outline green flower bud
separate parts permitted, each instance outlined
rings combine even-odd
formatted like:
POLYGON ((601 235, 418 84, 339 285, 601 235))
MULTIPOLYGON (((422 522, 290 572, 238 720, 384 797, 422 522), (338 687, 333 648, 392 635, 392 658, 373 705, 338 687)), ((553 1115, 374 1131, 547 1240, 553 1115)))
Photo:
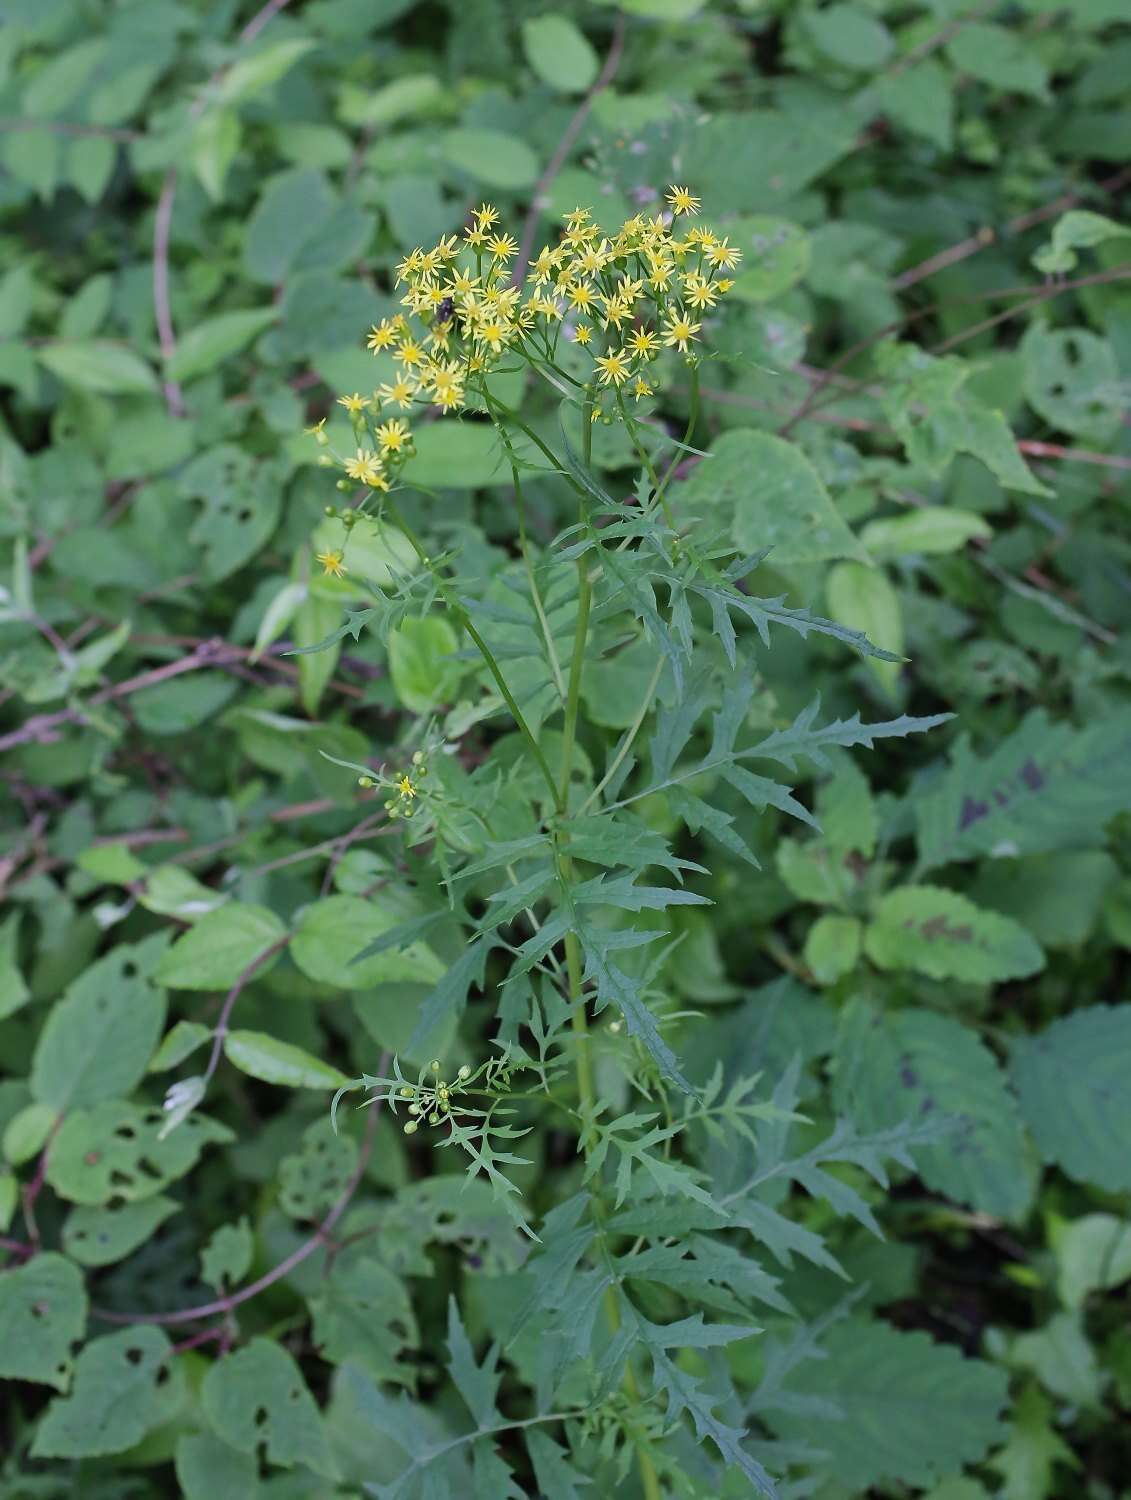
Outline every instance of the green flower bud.
POLYGON ((400 1096, 403 1098, 411 1099, 415 1093, 411 1086, 405 1085, 399 1091, 400 1096))
POLYGON ((406 1135, 413 1135, 418 1129, 418 1123, 414 1120, 410 1120, 403 1126, 403 1133, 406 1135))
POLYGON ((458 1077, 462 1080, 468 1079, 471 1075, 472 1070, 469 1065, 463 1064, 458 1071, 458 1077))
POLYGON ((368 789, 373 787, 377 784, 371 776, 363 775, 358 778, 358 786, 368 789))
POLYGON ((440 1061, 435 1059, 430 1062, 430 1070, 435 1073, 438 1073, 441 1067, 440 1061))

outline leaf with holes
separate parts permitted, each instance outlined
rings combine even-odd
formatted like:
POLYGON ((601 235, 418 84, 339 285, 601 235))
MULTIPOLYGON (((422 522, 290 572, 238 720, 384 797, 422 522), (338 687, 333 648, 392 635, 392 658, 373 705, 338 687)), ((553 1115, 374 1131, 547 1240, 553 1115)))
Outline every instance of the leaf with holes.
POLYGON ((200 1391, 206 1417, 219 1437, 241 1452, 255 1453, 262 1445, 269 1463, 287 1467, 300 1463, 333 1480, 338 1474, 318 1409, 294 1360, 280 1345, 258 1336, 243 1348, 220 1359, 207 1373, 200 1391))
POLYGON ((172 1347, 166 1333, 152 1326, 140 1326, 94 1340, 83 1349, 76 1362, 71 1394, 54 1399, 39 1425, 30 1453, 37 1458, 82 1458, 122 1452, 140 1442, 152 1430, 173 1418, 185 1398, 184 1374, 180 1365, 172 1359, 172 1347))
POLYGON ((149 1198, 191 1169, 208 1143, 233 1141, 234 1134, 228 1127, 199 1114, 194 1114, 163 1140, 160 1133, 167 1120, 162 1110, 114 1099, 68 1115, 48 1148, 46 1181, 62 1197, 74 1203, 97 1206, 115 1202, 132 1202, 149 1198))
POLYGON ((335 1364, 350 1362, 379 1380, 411 1385, 416 1381, 413 1365, 399 1362, 405 1349, 417 1349, 419 1337, 411 1301, 401 1279, 371 1256, 337 1258, 318 1295, 310 1299, 313 1342, 321 1357, 335 1364))
POLYGON ((179 1209, 179 1205, 169 1198, 160 1195, 135 1202, 127 1202, 111 1207, 79 1205, 72 1210, 64 1223, 62 1235, 64 1248, 73 1259, 86 1266, 97 1267, 112 1264, 123 1259, 150 1239, 164 1222, 179 1209))
POLYGON ((81 1274, 68 1258, 46 1251, 22 1266, 0 1275, 0 1378, 38 1382, 66 1391, 71 1376, 72 1349, 83 1337, 87 1319, 87 1299, 81 1274))
POLYGON ((279 1166, 279 1203, 284 1212, 297 1220, 310 1221, 318 1219, 334 1204, 344 1191, 356 1166, 359 1147, 350 1136, 335 1132, 328 1118, 317 1120, 304 1132, 300 1149, 284 1157, 279 1166))
POLYGON ((158 933, 137 944, 122 944, 86 969, 51 1010, 39 1038, 32 1067, 31 1086, 36 1100, 60 1112, 128 1094, 144 1075, 165 1021, 165 995, 152 981, 153 972, 167 944, 167 933, 158 933))
POLYGON ((1084 328, 1049 329, 1035 323, 1027 331, 1021 345, 1025 398, 1037 413, 1055 429, 1095 443, 1107 443, 1119 429, 1126 406, 1126 392, 1111 342, 1084 328))

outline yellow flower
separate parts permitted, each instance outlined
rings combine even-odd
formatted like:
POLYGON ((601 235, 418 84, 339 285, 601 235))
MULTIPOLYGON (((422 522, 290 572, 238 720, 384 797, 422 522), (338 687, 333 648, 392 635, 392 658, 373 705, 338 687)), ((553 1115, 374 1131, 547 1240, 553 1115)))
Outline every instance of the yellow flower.
POLYGON ((547 283, 560 260, 560 252, 553 250, 548 246, 543 248, 531 264, 530 277, 537 287, 547 283))
POLYGON ((479 225, 472 228, 465 229, 464 234, 465 241, 474 248, 481 246, 486 240, 486 233, 479 225))
POLYGON ((435 403, 445 411, 463 404, 464 396, 463 373, 458 365, 451 364, 441 367, 436 365, 431 373, 431 383, 434 393, 435 403))
POLYGON ((672 185, 665 195, 667 201, 672 204, 675 215, 696 214, 700 207, 700 199, 691 194, 687 188, 672 185))
POLYGON ((611 298, 603 296, 599 299, 605 303, 605 315, 602 321, 605 329, 614 324, 619 330, 622 323, 632 316, 632 310, 630 305, 617 295, 611 298))
POLYGON ((358 413, 367 409, 370 401, 356 392, 349 396, 341 396, 337 399, 337 403, 343 406, 352 414, 358 413))
POLYGON ((574 341, 580 345, 584 346, 590 343, 592 335, 592 331, 589 325, 581 323, 576 326, 574 332, 574 341))
POLYGON ((402 377, 390 384, 386 382, 380 386, 375 394, 379 397, 381 402, 397 405, 400 409, 405 410, 410 407, 416 387, 402 377))
POLYGON ((600 381, 604 384, 612 384, 619 386, 629 378, 630 372, 630 358, 623 350, 603 356, 599 356, 595 359, 595 363, 601 370, 600 381))
POLYGON ((452 272, 452 279, 445 289, 449 295, 463 297, 468 296, 478 284, 479 277, 471 275, 470 271, 457 269, 452 272))
POLYGON ((574 285, 567 285, 565 289, 566 296, 572 306, 583 311, 587 311, 593 306, 595 299, 592 288, 586 284, 581 283, 574 285))
POLYGON ((402 419, 392 419, 376 428, 376 437, 383 455, 393 452, 400 452, 410 440, 411 436, 408 426, 402 419))
POLYGON ((407 800, 413 800, 417 795, 417 790, 408 775, 404 774, 396 783, 397 788, 403 798, 407 800))
POLYGON ((367 339, 367 347, 375 352, 391 347, 396 340, 397 330, 393 321, 389 319, 383 319, 380 323, 373 326, 367 339))
POLYGON ((453 235, 441 236, 435 248, 435 254, 445 260, 453 259, 458 252, 459 247, 457 237, 453 235))
POLYGON ((636 328, 630 336, 629 343, 634 352, 638 355, 648 356, 658 349, 660 345, 659 338, 654 331, 643 328, 636 328))
POLYGON ((724 294, 730 291, 735 284, 733 279, 729 278, 719 278, 715 283, 715 288, 720 294, 724 294))
POLYGON ((316 554, 316 560, 322 565, 324 576, 340 577, 347 571, 344 561, 343 553, 337 549, 316 554))
POLYGON ((501 353, 503 343, 507 341, 512 331, 511 326, 498 319, 491 319, 482 323, 475 331, 475 337, 479 342, 487 344, 495 354, 501 353))
POLYGON ((664 331, 665 336, 663 341, 665 345, 678 347, 679 351, 686 353, 689 341, 694 339, 702 324, 691 322, 685 312, 679 311, 669 316, 664 331))
POLYGON ((684 278, 685 291, 683 295, 686 301, 698 310, 713 307, 717 299, 717 293, 714 287, 704 277, 696 275, 689 275, 684 278))
POLYGON ((518 243, 510 234, 492 235, 487 242, 487 246, 497 260, 507 261, 516 254, 518 249, 518 243))
POLYGON ((343 467, 349 477, 372 488, 378 487, 378 481, 381 476, 381 466, 376 454, 369 450, 358 448, 354 458, 344 460, 343 467))
POLYGON ((485 230, 491 227, 499 218, 497 209, 492 205, 484 203, 473 212, 480 230, 485 230))
POLYGON ((729 270, 734 268, 742 257, 741 251, 734 247, 729 247, 726 237, 706 247, 706 257, 715 268, 724 267, 729 270))
POLYGON ((589 276, 595 275, 601 271, 610 258, 608 240, 602 239, 599 244, 587 245, 575 259, 573 270, 589 276))
POLYGON ((306 434, 314 437, 319 444, 324 446, 329 441, 324 431, 327 419, 328 418, 324 417, 316 423, 304 430, 306 434))
POLYGON ((636 400, 652 396, 655 393, 653 389, 643 377, 638 376, 635 381, 632 387, 632 393, 636 400))
POLYGON ((411 338, 405 337, 400 343, 394 356, 397 361, 411 368, 422 364, 424 357, 424 351, 418 343, 411 338))

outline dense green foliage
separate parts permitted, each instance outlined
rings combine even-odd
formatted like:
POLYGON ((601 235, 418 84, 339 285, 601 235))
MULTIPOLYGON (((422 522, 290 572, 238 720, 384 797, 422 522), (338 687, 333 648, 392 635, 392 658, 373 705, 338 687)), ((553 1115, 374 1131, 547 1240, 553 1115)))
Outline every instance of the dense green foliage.
POLYGON ((1131 1455, 1131 999, 1131 425, 1130 175, 1131 29, 1125 0, 621 0, 310 0, 251 8, 201 0, 4 0, 0 5, 0 828, 0 1376, 5 1382, 0 1500, 180 1496, 193 1500, 813 1497, 817 1500, 1127 1500, 1131 1455), (497 291, 547 244, 542 308, 495 339, 444 277, 498 264, 497 291), (466 350, 390 437, 399 365, 381 341, 407 292, 427 345, 466 350), (583 308, 552 273, 604 237, 591 351, 572 338, 583 308), (657 331, 624 385, 607 357, 636 327, 657 331), (517 243, 476 256, 484 197, 517 243), (742 255, 735 267, 678 236, 703 223, 742 255), (615 276, 643 283, 622 330, 608 304, 615 276), (470 248, 421 268, 411 250, 470 232, 470 248), (555 250, 579 204, 605 233, 555 250), (686 353, 662 265, 696 321, 686 353), (671 183, 703 201, 661 226, 671 183))

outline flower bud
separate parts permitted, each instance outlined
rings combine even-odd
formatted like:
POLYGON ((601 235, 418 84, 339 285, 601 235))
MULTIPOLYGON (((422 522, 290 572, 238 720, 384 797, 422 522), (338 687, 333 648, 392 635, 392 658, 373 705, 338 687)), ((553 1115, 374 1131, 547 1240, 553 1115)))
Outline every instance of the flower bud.
POLYGON ((465 1080, 469 1078, 472 1070, 469 1065, 464 1064, 459 1069, 458 1076, 461 1080, 465 1080))
POLYGON ((410 1099, 413 1097, 414 1091, 411 1086, 405 1085, 399 1091, 400 1097, 410 1099))
POLYGON ((430 1070, 435 1073, 439 1073, 441 1066, 440 1061, 433 1059, 430 1063, 430 1070))
POLYGON ((403 1126, 403 1133, 406 1135, 411 1135, 417 1132, 418 1128, 418 1123, 414 1120, 410 1120, 403 1126))
POLYGON ((374 779, 367 775, 363 775, 358 778, 358 786, 368 789, 373 787, 377 784, 374 779))

